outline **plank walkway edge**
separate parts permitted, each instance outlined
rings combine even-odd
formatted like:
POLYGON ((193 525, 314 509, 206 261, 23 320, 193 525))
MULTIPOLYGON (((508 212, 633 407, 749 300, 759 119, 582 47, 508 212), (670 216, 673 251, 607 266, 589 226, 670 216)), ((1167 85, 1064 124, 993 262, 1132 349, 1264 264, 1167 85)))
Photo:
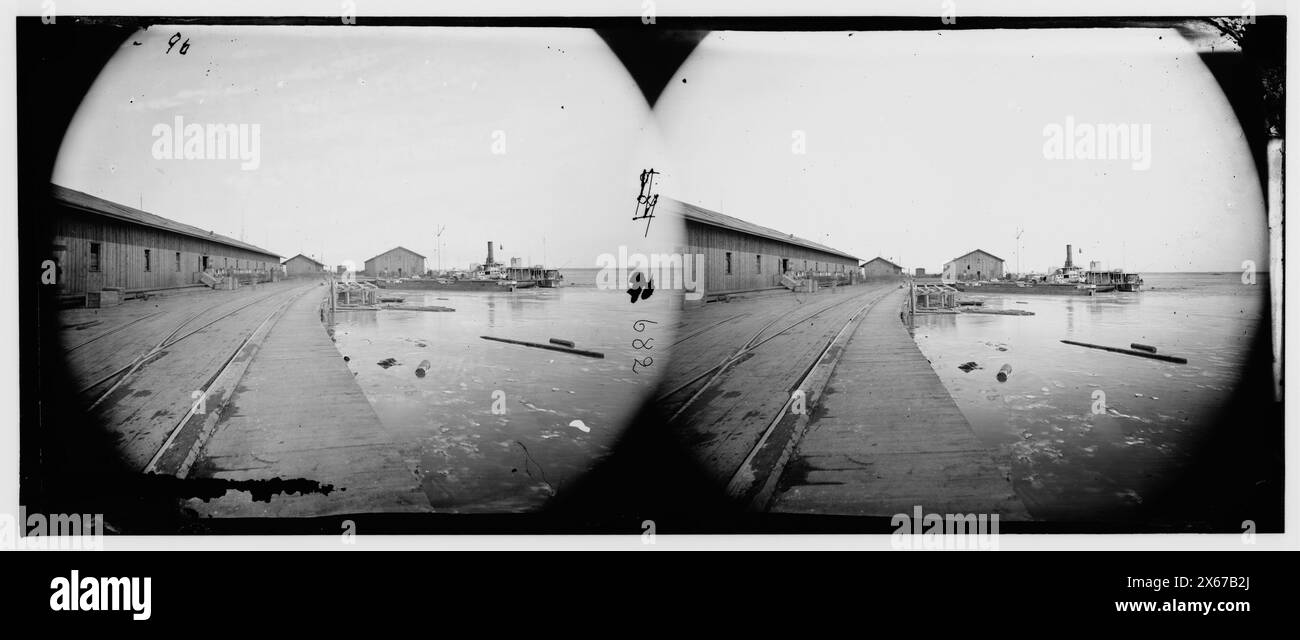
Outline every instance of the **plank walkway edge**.
POLYGON ((203 392, 203 413, 196 411, 197 401, 183 422, 167 440, 151 465, 146 471, 171 475, 184 479, 218 424, 228 403, 251 363, 274 325, 297 298, 308 293, 312 289, 304 288, 279 304, 267 318, 254 331, 247 342, 238 349, 225 369, 218 374, 203 392))
POLYGON ((898 291, 889 293, 863 317, 840 356, 789 460, 784 462, 780 482, 768 505, 770 511, 826 515, 888 516, 911 512, 916 505, 932 512, 999 514, 1003 520, 1030 520, 1031 516, 1004 473, 999 470, 989 449, 980 441, 952 397, 899 318, 898 291))
POLYGON ((785 468, 792 456, 810 421, 809 416, 816 406, 846 346, 872 308, 889 294, 888 290, 866 301, 827 347, 825 357, 814 363, 798 388, 804 391, 805 412, 791 413, 789 401, 776 423, 735 475, 728 487, 728 493, 732 498, 741 500, 751 510, 766 511, 785 468))
POLYGON ((289 303, 281 317, 269 327, 218 416, 217 424, 194 460, 187 477, 272 483, 278 480, 312 481, 320 485, 320 491, 274 493, 266 501, 243 489, 227 490, 223 496, 188 499, 187 507, 201 517, 314 517, 355 513, 434 512, 418 476, 406 462, 400 435, 385 428, 319 319, 320 297, 309 290, 289 303))

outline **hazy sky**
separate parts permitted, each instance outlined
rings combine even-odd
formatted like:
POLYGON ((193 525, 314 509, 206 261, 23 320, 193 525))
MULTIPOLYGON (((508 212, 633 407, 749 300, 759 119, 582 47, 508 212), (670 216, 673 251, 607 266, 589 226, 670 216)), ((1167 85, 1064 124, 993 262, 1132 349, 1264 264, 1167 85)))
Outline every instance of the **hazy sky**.
POLYGON ((556 266, 596 266, 596 257, 642 238, 641 228, 631 229, 640 169, 662 163, 648 107, 634 83, 605 44, 588 30, 323 27, 159 27, 134 34, 100 75, 66 137, 54 175, 56 183, 238 238, 289 257, 302 252, 335 264, 362 260, 400 244, 425 255, 435 267, 435 229, 445 224, 443 266, 482 262, 488 239, 503 245, 497 259, 515 256, 556 266), (245 172, 237 160, 175 160, 154 158, 154 125, 172 123, 179 114, 186 124, 260 124, 260 166, 245 172), (168 41, 178 31, 190 42, 187 53, 167 52, 168 41))
POLYGON ((672 196, 868 258, 882 255, 910 268, 939 269, 943 263, 978 247, 1000 256, 1016 270, 1016 227, 1022 227, 1023 270, 1043 270, 1062 264, 1067 242, 1083 251, 1075 259, 1143 271, 1192 270, 1239 270, 1244 259, 1268 265, 1264 201, 1243 134, 1225 98, 1189 43, 1171 30, 1087 30, 781 34, 720 32, 709 35, 678 72, 655 108, 680 177, 672 196), (1132 160, 1049 159, 1044 156, 1045 126, 1065 124, 1068 116, 1078 123, 1150 125, 1150 169, 1134 171, 1132 160), (795 154, 798 132, 802 132, 806 154, 795 154))

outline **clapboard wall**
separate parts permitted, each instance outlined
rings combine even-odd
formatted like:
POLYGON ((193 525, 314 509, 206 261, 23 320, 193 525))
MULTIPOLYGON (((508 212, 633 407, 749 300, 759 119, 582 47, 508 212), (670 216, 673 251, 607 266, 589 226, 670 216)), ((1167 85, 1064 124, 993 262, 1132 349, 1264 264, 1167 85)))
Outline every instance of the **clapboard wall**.
POLYGON ((1001 279, 1004 274, 1004 261, 982 250, 976 250, 952 261, 944 265, 943 276, 944 281, 976 281, 1001 279))
POLYGON ((399 277, 411 277, 425 274, 425 258, 416 253, 401 247, 397 247, 364 262, 364 274, 370 276, 399 277))
POLYGON ((849 275, 857 271, 858 263, 856 258, 842 256, 743 232, 687 220, 687 241, 689 254, 704 254, 703 289, 706 295, 733 293, 779 287, 784 259, 789 272, 800 275, 849 275), (731 260, 730 273, 727 268, 727 253, 731 260))
POLYGON ((109 287, 117 287, 129 291, 155 290, 198 283, 204 256, 208 257, 209 269, 216 270, 264 271, 279 268, 279 257, 151 227, 96 215, 55 202, 52 206, 53 224, 52 252, 59 267, 59 289, 61 294, 81 294, 109 287), (92 245, 98 245, 99 265, 97 270, 92 268, 92 245), (146 269, 145 249, 150 251, 148 268, 146 269))
POLYGON ((324 269, 324 265, 300 254, 289 259, 284 262, 285 274, 291 277, 322 277, 327 273, 324 269))
POLYGON ((865 263, 862 268, 863 275, 867 278, 885 278, 898 277, 902 275, 902 268, 881 258, 876 258, 865 263))

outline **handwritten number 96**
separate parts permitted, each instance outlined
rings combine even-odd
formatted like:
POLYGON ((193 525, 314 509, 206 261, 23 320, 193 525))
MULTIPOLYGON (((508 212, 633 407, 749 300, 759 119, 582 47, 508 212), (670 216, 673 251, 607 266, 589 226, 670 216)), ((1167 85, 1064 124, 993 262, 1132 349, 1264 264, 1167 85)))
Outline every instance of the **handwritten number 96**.
MULTIPOLYGON (((178 32, 168 40, 168 47, 166 53, 170 53, 173 47, 182 40, 182 35, 178 32)), ((187 37, 179 48, 178 53, 182 55, 186 55, 189 47, 189 41, 187 37)))

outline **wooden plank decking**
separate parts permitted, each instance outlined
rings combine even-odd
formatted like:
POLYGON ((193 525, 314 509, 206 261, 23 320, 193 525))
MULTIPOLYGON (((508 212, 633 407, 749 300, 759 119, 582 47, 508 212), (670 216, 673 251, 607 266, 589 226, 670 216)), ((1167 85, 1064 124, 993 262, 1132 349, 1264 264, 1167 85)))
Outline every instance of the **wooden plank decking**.
POLYGON ((266 337, 191 472, 191 476, 241 480, 306 479, 333 486, 329 493, 276 494, 267 502, 254 501, 248 493, 232 491, 212 501, 189 500, 189 506, 205 516, 267 517, 308 516, 369 512, 432 511, 417 478, 400 453, 398 439, 384 427, 323 327, 317 311, 322 297, 311 292, 292 303, 266 337))
MULTIPOLYGON (((727 370, 674 421, 672 429, 681 443, 695 453, 702 466, 720 487, 725 485, 760 439, 766 427, 790 397, 794 385, 855 310, 883 291, 881 286, 864 285, 797 295, 789 292, 709 305, 706 309, 686 310, 687 320, 678 333, 686 336, 729 318, 735 317, 675 347, 664 386, 669 389, 726 359, 768 323, 777 320, 758 339, 769 337, 797 321, 826 309, 824 314, 787 331, 752 352, 727 370)), ((664 405, 670 416, 699 388, 694 385, 670 398, 664 405)))
POLYGON ((80 331, 68 329, 63 332, 66 366, 78 390, 109 373, 129 365, 158 344, 165 336, 179 328, 176 338, 186 337, 146 362, 126 379, 114 377, 84 393, 87 404, 121 380, 121 385, 95 408, 92 417, 115 439, 119 457, 128 468, 143 470, 178 422, 195 402, 192 394, 203 387, 248 334, 282 301, 303 289, 303 283, 279 282, 229 291, 199 290, 174 294, 145 301, 135 300, 105 309, 67 309, 58 316, 63 325, 100 321, 80 331))
POLYGON ((917 504, 929 513, 998 513, 1003 520, 1028 520, 1027 510, 997 466, 903 325, 898 314, 907 292, 901 289, 880 302, 863 321, 839 361, 790 464, 786 468, 770 510, 780 512, 880 516, 911 512, 917 504))

